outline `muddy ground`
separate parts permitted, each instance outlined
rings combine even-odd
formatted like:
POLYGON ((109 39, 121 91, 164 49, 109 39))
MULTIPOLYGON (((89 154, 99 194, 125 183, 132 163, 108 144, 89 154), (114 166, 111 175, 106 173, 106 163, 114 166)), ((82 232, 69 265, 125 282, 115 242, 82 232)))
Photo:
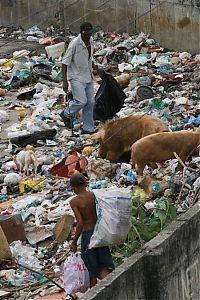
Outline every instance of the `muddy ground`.
POLYGON ((0 58, 8 58, 12 57, 13 52, 19 50, 24 50, 22 49, 28 50, 30 51, 35 49, 40 53, 44 51, 44 46, 41 45, 36 42, 29 42, 26 40, 22 40, 7 38, 1 38, 0 41, 0 58))

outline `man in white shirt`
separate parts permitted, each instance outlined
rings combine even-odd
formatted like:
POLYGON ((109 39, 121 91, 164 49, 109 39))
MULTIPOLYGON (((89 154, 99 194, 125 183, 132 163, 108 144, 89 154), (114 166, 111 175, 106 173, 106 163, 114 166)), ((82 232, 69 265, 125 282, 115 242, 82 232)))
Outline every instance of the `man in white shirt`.
POLYGON ((97 68, 93 64, 92 60, 94 48, 93 43, 92 35, 93 29, 92 24, 85 22, 80 25, 80 33, 77 37, 73 39, 68 48, 65 54, 62 62, 63 84, 63 90, 67 93, 69 84, 68 81, 70 81, 73 96, 73 100, 69 104, 67 108, 65 108, 61 115, 66 127, 72 128, 71 119, 78 112, 82 109, 82 115, 83 127, 82 134, 90 134, 94 132, 94 123, 93 114, 94 104, 93 71, 93 67, 97 68))

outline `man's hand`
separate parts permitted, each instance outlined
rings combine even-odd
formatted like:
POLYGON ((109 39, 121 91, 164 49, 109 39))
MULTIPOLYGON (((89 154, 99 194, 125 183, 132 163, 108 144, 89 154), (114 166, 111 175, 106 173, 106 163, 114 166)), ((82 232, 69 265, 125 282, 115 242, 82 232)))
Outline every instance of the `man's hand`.
POLYGON ((100 78, 103 79, 105 74, 105 72, 102 68, 98 68, 100 69, 97 69, 97 73, 100 78))
POLYGON ((64 80, 63 83, 63 89, 66 94, 68 91, 68 89, 69 85, 67 80, 64 80))
POLYGON ((72 241, 74 242, 71 243, 70 250, 75 253, 77 252, 77 242, 72 241))

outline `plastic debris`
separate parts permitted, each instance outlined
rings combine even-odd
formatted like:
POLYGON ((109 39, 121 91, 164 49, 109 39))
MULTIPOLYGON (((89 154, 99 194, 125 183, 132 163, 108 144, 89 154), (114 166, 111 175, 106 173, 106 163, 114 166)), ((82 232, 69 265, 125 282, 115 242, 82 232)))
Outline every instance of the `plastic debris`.
MULTIPOLYGON (((200 182, 199 177, 200 159, 199 155, 200 145, 186 162, 182 171, 176 171, 178 157, 159 164, 145 166, 144 177, 137 176, 136 168, 130 164, 130 153, 125 153, 117 164, 99 157, 99 148, 103 139, 102 132, 97 139, 81 134, 82 124, 80 115, 75 116, 73 131, 64 127, 60 114, 66 105, 65 97, 70 100, 70 86, 67 97, 62 88, 61 58, 66 47, 73 36, 51 26, 44 32, 34 25, 30 29, 0 27, 0 39, 6 33, 16 46, 15 51, 0 55, 0 122, 1 148, 0 181, 1 188, 0 205, 0 217, 8 219, 18 215, 21 221, 13 227, 12 231, 17 236, 17 228, 23 228, 23 237, 9 245, 6 237, 2 238, 0 244, 5 246, 0 253, 0 282, 1 287, 11 291, 10 299, 15 299, 12 287, 20 287, 17 297, 35 299, 42 299, 47 294, 58 295, 59 288, 56 284, 48 281, 48 285, 41 285, 48 280, 42 273, 47 271, 56 282, 63 285, 59 278, 64 275, 64 262, 68 256, 70 243, 76 221, 69 203, 74 195, 69 186, 68 182, 71 175, 76 172, 81 172, 88 177, 90 191, 107 196, 106 190, 127 188, 131 190, 132 205, 130 230, 123 233, 122 245, 113 246, 112 253, 116 265, 136 251, 146 242, 153 238, 178 215, 189 209, 199 198, 200 182), (21 174, 15 162, 15 157, 28 145, 34 146, 34 153, 37 160, 37 173, 21 174), (13 37, 24 42, 24 48, 17 49, 18 43, 14 42, 13 37), (33 48, 25 47, 27 42, 33 44, 33 48), (32 284, 37 284, 37 289, 29 289, 32 284), (11 262, 1 260, 5 258, 12 260, 11 262)), ((106 71, 106 77, 102 83, 96 75, 95 87, 96 99, 95 111, 96 117, 96 129, 103 127, 103 121, 110 118, 119 119, 140 113, 141 117, 148 115, 158 117, 170 131, 191 130, 199 132, 200 120, 200 95, 199 68, 200 54, 191 54, 187 52, 173 52, 160 46, 158 42, 143 33, 130 35, 126 33, 121 35, 115 32, 109 33, 99 31, 93 36, 95 48, 94 62, 106 71), (106 80, 112 81, 113 89, 106 90, 106 80)), ((120 125, 112 134, 122 130, 120 125)), ((115 237, 119 238, 118 230, 115 237)))

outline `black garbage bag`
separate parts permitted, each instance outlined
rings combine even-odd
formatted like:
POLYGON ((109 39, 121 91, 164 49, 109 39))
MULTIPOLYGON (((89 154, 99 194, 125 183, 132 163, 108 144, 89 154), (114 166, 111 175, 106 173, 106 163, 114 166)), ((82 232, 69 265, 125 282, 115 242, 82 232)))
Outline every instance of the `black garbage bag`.
POLYGON ((32 89, 32 90, 25 92, 22 93, 17 96, 17 99, 20 100, 31 100, 36 92, 36 89, 32 89))
POLYGON ((95 98, 94 115, 94 119, 96 120, 105 121, 114 117, 116 113, 120 111, 124 103, 126 96, 122 89, 121 89, 119 85, 112 75, 106 72, 105 71, 103 80, 96 94, 95 98))
POLYGON ((11 138, 10 140, 12 144, 22 147, 26 147, 24 146, 31 144, 29 145, 33 145, 38 141, 36 140, 41 140, 45 141, 47 139, 52 140, 57 133, 57 130, 55 129, 46 129, 48 130, 38 131, 37 131, 33 133, 24 135, 17 137, 11 138))
POLYGON ((52 76, 52 67, 49 65, 45 65, 47 64, 39 63, 41 64, 37 64, 33 66, 33 71, 36 76, 41 77, 50 81, 52 81, 51 74, 52 76))

